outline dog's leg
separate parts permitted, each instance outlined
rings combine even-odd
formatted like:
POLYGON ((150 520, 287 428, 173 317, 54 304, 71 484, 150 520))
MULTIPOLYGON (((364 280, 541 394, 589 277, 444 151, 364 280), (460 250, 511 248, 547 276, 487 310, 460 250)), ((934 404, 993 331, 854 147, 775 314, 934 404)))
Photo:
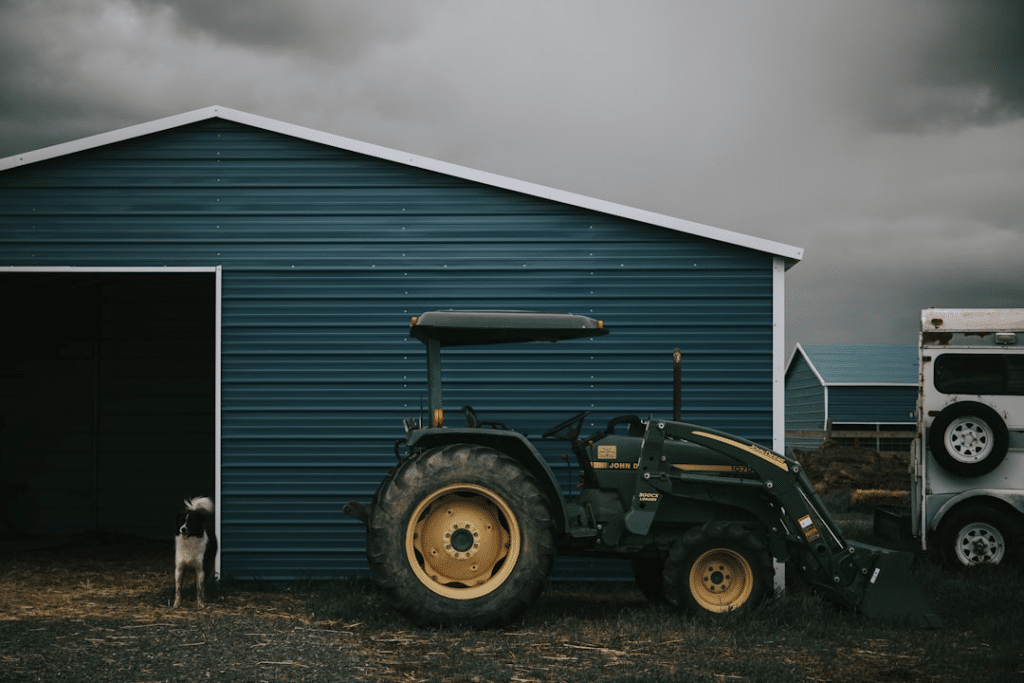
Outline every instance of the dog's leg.
POLYGON ((196 572, 197 607, 201 608, 205 606, 204 600, 205 596, 205 572, 202 563, 198 563, 195 570, 196 572))
POLYGON ((181 600, 181 588, 183 577, 183 569, 180 563, 176 563, 175 570, 175 596, 173 604, 173 608, 179 608, 181 600))

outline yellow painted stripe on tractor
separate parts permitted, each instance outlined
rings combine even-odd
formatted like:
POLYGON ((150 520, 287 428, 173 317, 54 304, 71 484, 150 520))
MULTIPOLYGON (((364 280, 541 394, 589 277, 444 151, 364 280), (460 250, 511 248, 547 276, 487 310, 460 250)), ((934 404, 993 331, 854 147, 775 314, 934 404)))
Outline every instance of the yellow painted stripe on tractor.
POLYGON ((692 464, 675 464, 674 467, 689 472, 723 472, 740 474, 753 472, 750 468, 742 465, 714 465, 692 464))
POLYGON ((755 456, 785 471, 789 471, 788 466, 783 458, 776 454, 755 445, 741 443, 731 439, 717 435, 699 431, 693 431, 694 435, 706 437, 720 442, 750 453, 755 456))

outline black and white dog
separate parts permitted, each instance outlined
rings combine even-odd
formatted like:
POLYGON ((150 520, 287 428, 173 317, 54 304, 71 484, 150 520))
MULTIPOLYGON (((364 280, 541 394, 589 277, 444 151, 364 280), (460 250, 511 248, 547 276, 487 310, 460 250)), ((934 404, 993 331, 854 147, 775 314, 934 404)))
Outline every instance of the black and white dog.
POLYGON ((197 606, 203 607, 206 588, 214 579, 214 563, 218 548, 215 532, 214 507, 212 499, 205 497, 196 497, 184 502, 184 507, 178 515, 175 542, 175 595, 173 608, 180 607, 181 591, 185 572, 192 569, 196 575, 197 606))

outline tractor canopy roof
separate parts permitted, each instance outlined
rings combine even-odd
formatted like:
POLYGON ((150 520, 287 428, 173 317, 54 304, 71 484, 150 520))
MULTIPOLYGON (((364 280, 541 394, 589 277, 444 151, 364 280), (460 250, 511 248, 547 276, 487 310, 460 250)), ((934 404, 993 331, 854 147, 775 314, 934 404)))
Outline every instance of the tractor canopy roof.
POLYGON ((411 335, 423 342, 435 340, 442 346, 456 346, 545 341, 550 342, 602 335, 609 332, 601 321, 575 314, 500 310, 443 310, 427 312, 413 318, 410 328, 411 335))

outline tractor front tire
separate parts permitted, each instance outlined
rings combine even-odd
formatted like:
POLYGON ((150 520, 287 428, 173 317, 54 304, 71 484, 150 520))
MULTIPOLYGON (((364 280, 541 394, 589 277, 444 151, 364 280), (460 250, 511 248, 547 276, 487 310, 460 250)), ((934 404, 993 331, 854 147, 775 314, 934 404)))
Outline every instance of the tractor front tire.
POLYGON ((532 476, 517 461, 496 450, 473 444, 453 444, 432 449, 406 460, 380 488, 368 525, 367 554, 372 576, 394 608, 418 624, 487 627, 505 625, 518 617, 538 596, 550 572, 555 553, 554 528, 549 503, 532 476))
POLYGON ((713 522, 704 526, 691 529, 674 545, 666 562, 663 581, 666 599, 674 606, 712 614, 746 610, 757 604, 770 593, 772 577, 772 558, 761 536, 741 523, 713 522))

